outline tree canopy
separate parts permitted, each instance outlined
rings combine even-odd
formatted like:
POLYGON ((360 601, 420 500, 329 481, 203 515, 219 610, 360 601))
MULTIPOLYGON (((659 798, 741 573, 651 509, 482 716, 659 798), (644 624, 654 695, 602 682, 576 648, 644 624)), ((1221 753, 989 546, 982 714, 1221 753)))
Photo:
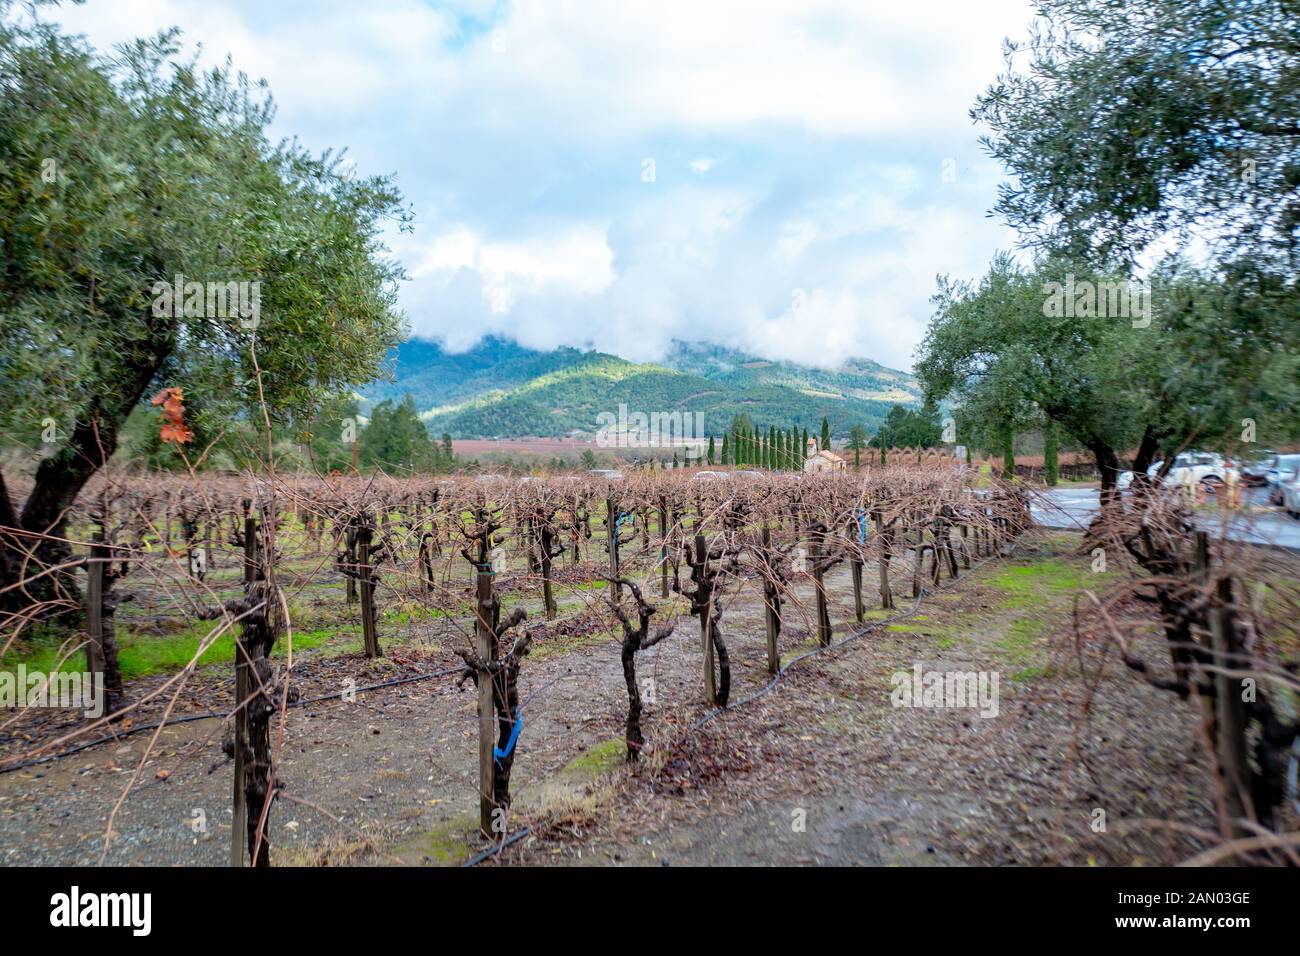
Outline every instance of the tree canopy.
POLYGON ((917 372, 930 399, 952 398, 957 405, 957 440, 985 447, 1001 447, 997 434, 1053 422, 1069 437, 1094 453, 1106 490, 1113 486, 1123 450, 1137 448, 1135 469, 1144 470, 1158 452, 1175 450, 1194 442, 1233 450, 1240 445, 1245 421, 1254 423, 1254 434, 1279 443, 1293 436, 1297 427, 1292 410, 1300 397, 1296 331, 1300 324, 1297 300, 1281 277, 1249 267, 1212 271, 1171 258, 1151 276, 1145 314, 1110 316, 1049 314, 1054 283, 1081 288, 1128 282, 1123 271, 1098 272, 1087 265, 1058 258, 1023 266, 1001 253, 978 284, 941 280, 934 317, 919 352, 917 372))
POLYGON ((1207 240, 1223 258, 1283 256, 1294 269, 1300 226, 1300 9, 1293 0, 1039 0, 1040 15, 1027 42, 1006 43, 1007 71, 979 98, 971 115, 993 131, 984 144, 1013 176, 1001 189, 997 209, 1031 244, 1107 261, 1129 261, 1171 236, 1207 240))
POLYGON ((404 335, 395 295, 401 268, 388 258, 378 236, 387 223, 407 220, 398 192, 385 177, 355 177, 334 154, 312 155, 294 142, 271 143, 266 135, 274 110, 268 91, 225 66, 204 71, 183 54, 175 30, 103 53, 39 18, 39 8, 24 17, 10 0, 0 0, 0 347, 0 431, 41 455, 34 488, 19 518, 0 485, 0 523, 42 531, 59 526, 65 506, 113 452, 127 416, 157 387, 181 385, 193 406, 232 417, 262 406, 279 421, 310 412, 324 399, 374 378, 383 355, 404 335), (53 441, 41 446, 36 441, 51 418, 53 441))

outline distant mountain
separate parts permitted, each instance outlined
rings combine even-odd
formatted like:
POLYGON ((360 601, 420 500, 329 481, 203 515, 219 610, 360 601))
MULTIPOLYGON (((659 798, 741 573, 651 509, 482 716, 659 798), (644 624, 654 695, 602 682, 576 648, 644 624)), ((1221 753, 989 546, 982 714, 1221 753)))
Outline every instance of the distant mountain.
POLYGON ((907 404, 920 402, 920 392, 914 376, 864 359, 847 359, 838 370, 830 371, 783 361, 776 363, 720 346, 677 342, 663 364, 677 370, 695 374, 736 387, 767 385, 785 386, 811 396, 907 404))
POLYGON ((601 352, 562 348, 548 352, 533 351, 509 340, 489 336, 465 353, 449 354, 437 343, 413 339, 399 346, 393 359, 396 381, 375 383, 362 392, 369 403, 410 394, 432 431, 460 438, 535 437, 595 434, 601 412, 617 413, 620 402, 634 412, 703 412, 708 432, 721 435, 735 415, 743 413, 758 424, 818 429, 823 415, 829 419, 834 434, 843 437, 856 422, 874 430, 894 403, 914 405, 921 397, 913 376, 866 360, 851 360, 833 372, 785 362, 770 362, 724 347, 678 343, 662 364, 638 364, 601 352))

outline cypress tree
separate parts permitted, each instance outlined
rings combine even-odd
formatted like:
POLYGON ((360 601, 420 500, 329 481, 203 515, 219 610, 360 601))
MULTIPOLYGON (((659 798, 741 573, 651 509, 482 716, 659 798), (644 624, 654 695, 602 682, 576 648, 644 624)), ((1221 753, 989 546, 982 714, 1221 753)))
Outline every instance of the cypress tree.
POLYGON ((715 444, 713 436, 710 434, 707 449, 707 463, 711 466, 715 464, 715 444))
POLYGON ((721 448, 720 456, 721 460, 721 464, 725 465, 730 464, 728 457, 729 453, 728 444, 728 435, 724 432, 721 448))
POLYGON ((802 431, 802 438, 800 448, 800 455, 801 465, 807 459, 808 435, 806 427, 802 431))
POLYGON ((819 450, 830 450, 830 435, 829 424, 827 418, 823 417, 821 425, 821 432, 819 450))

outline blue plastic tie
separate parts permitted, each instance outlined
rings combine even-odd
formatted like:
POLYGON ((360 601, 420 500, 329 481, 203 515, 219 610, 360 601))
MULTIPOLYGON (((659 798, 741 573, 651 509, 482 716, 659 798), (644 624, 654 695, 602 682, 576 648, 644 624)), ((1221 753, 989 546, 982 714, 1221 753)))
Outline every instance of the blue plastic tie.
POLYGON ((522 727, 521 712, 522 714, 522 706, 518 706, 516 710, 514 725, 504 751, 494 746, 494 754, 495 762, 499 768, 501 765, 500 761, 510 755, 514 748, 522 727))

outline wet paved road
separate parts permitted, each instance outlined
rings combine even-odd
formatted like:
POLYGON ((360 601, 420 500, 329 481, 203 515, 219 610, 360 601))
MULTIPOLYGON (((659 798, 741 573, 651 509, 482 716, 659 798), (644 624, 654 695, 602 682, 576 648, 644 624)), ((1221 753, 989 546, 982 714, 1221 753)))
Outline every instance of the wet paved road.
MULTIPOLYGON (((1226 521, 1226 534, 1230 539, 1277 546, 1300 552, 1300 520, 1291 519, 1281 510, 1267 506, 1264 488, 1247 489, 1246 500, 1250 511, 1234 512, 1226 521)), ((1038 493, 1031 500, 1031 514, 1037 523, 1049 527, 1084 529, 1099 508, 1099 491, 1094 488, 1067 488, 1038 493)), ((1213 534, 1220 534, 1222 518, 1218 512, 1198 512, 1198 523, 1213 534)))

